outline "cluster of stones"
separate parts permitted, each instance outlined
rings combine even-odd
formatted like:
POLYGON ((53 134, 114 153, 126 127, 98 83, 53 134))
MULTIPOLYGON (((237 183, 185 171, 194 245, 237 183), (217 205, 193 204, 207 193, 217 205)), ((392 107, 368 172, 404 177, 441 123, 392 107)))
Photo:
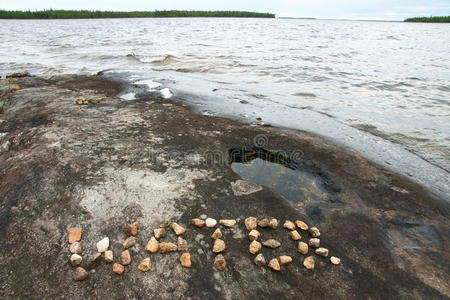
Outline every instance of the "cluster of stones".
MULTIPOLYGON (((258 221, 255 217, 247 217, 244 222, 246 227, 249 232, 248 237, 250 241, 249 252, 255 256, 254 263, 259 266, 266 266, 275 271, 280 271, 282 265, 290 264, 293 260, 292 256, 283 255, 270 259, 268 263, 266 261, 264 255, 260 252, 263 246, 273 249, 277 248, 281 246, 281 242, 274 239, 270 239, 260 242, 258 240, 260 236, 260 232, 257 230, 258 226, 262 228, 267 228, 276 229, 279 223, 277 219, 273 218, 265 218, 258 221)), ((294 222, 286 220, 282 226, 289 231, 289 235, 291 239, 298 242, 297 248, 299 253, 303 255, 308 255, 310 246, 312 248, 316 248, 314 252, 319 256, 328 257, 329 253, 329 250, 320 246, 320 230, 316 227, 309 227, 305 222, 298 220, 294 222), (298 229, 309 232, 311 237, 308 242, 299 241, 303 238, 297 230, 298 229)), ((314 257, 310 255, 303 259, 303 264, 306 269, 313 270, 315 266, 315 261, 314 257)), ((340 263, 340 259, 333 256, 329 259, 331 263, 336 265, 340 263)))
POLYGON ((218 223, 216 219, 215 219, 204 216, 199 217, 201 218, 195 218, 190 221, 192 225, 198 228, 205 228, 203 227, 212 228, 216 228, 212 233, 211 237, 214 241, 212 249, 212 253, 216 254, 213 265, 216 270, 223 271, 226 267, 226 260, 222 253, 226 250, 226 245, 223 239, 222 240, 223 234, 219 227, 215 227, 219 224, 223 226, 231 228, 236 225, 236 220, 232 219, 220 219, 218 223))
POLYGON ((96 98, 79 98, 74 100, 74 102, 78 105, 88 105, 89 103, 96 104, 100 103, 106 100, 106 97, 98 97, 96 98))

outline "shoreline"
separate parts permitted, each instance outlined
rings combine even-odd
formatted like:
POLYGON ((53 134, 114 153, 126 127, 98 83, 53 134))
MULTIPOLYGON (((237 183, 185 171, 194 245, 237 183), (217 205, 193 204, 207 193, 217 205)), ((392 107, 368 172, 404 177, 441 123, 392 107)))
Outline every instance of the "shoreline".
POLYGON ((50 77, 26 77, 13 79, 20 89, 11 89, 4 81, 0 93, 4 106, 0 118, 0 197, 3 201, 0 216, 1 261, 0 286, 4 297, 55 297, 63 295, 71 298, 102 297, 113 294, 122 297, 139 296, 145 288, 154 297, 209 297, 250 298, 255 296, 290 298, 293 294, 306 297, 372 298, 443 297, 450 295, 449 274, 449 203, 431 194, 426 188, 369 161, 362 156, 315 135, 300 131, 248 125, 229 119, 196 114, 188 107, 175 101, 155 98, 127 101, 116 97, 124 86, 98 76, 61 75, 50 77), (112 274, 108 265, 102 264, 82 284, 74 284, 70 277, 72 269, 67 263, 66 227, 80 226, 86 230, 85 251, 90 252, 101 236, 106 235, 117 242, 124 239, 123 225, 138 219, 144 233, 138 242, 144 247, 152 229, 167 217, 186 225, 201 214, 222 218, 238 218, 237 228, 226 232, 228 268, 218 275, 209 267, 214 259, 199 239, 198 232, 190 228, 186 235, 194 260, 194 267, 186 272, 176 262, 176 256, 156 256, 156 266, 149 275, 140 273, 135 266, 144 251, 133 253, 133 265, 122 278, 112 274), (254 147, 257 136, 265 137, 265 150, 282 150, 289 154, 301 150, 300 168, 324 187, 325 197, 309 185, 305 185, 305 200, 299 204, 291 202, 265 187, 255 192, 237 196, 231 185, 241 179, 230 167, 226 156, 231 148, 254 147), (323 235, 323 242, 332 253, 342 259, 342 266, 331 266, 321 259, 313 272, 302 267, 301 257, 281 227, 277 232, 284 246, 266 255, 294 255, 294 262, 278 273, 254 266, 242 220, 249 216, 304 220, 319 227, 323 235), (81 97, 106 99, 98 104, 76 105, 74 100, 81 97), (39 282, 31 287, 25 283, 37 278, 39 282), (210 153, 218 154, 218 161, 211 159, 210 153), (22 250, 24 244, 34 245, 22 250))

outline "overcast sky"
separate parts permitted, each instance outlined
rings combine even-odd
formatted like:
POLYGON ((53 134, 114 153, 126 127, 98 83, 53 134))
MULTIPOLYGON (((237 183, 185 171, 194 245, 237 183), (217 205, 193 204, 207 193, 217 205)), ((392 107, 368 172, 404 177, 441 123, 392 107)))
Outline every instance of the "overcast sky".
POLYGON ((402 20, 407 17, 414 16, 450 15, 450 0, 219 0, 93 0, 15 0, 11 1, 5 0, 0 0, 0 9, 12 10, 56 9, 122 10, 167 10, 171 9, 190 10, 244 10, 275 13, 279 16, 308 17, 328 18, 377 19, 402 20))

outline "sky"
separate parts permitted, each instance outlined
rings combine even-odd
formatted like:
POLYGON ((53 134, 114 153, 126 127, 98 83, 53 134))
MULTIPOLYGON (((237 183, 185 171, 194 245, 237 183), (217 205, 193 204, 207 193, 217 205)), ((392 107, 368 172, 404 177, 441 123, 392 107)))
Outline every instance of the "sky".
POLYGON ((15 0, 11 1, 5 0, 0 0, 0 9, 11 10, 66 9, 75 9, 129 11, 136 10, 169 10, 173 9, 186 10, 242 10, 274 13, 279 17, 305 17, 328 18, 369 19, 394 20, 401 20, 413 16, 431 16, 450 15, 450 0, 220 0, 102 0, 15 0))

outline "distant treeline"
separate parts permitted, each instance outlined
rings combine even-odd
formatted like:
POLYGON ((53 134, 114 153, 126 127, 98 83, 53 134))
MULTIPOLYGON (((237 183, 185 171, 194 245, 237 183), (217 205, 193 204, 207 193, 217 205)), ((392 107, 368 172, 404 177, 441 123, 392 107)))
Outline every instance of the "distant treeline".
POLYGON ((406 22, 419 22, 438 23, 450 23, 450 16, 438 16, 436 17, 421 17, 409 18, 404 21, 406 22))
POLYGON ((106 11, 71 10, 54 10, 32 11, 12 11, 0 10, 0 19, 68 19, 91 18, 156 18, 179 17, 222 17, 245 18, 275 18, 275 15, 270 13, 262 13, 242 11, 183 11, 179 10, 161 11, 134 11, 128 12, 106 11))

